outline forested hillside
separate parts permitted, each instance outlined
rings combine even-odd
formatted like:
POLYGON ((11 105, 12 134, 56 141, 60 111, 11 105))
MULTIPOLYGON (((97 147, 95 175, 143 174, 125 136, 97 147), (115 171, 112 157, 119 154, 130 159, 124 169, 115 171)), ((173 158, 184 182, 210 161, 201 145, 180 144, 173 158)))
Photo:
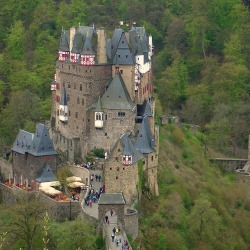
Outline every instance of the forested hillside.
POLYGON ((250 134, 250 108, 249 101, 250 85, 249 81, 250 53, 250 18, 248 6, 249 1, 233 0, 188 0, 184 1, 174 0, 84 0, 61 1, 49 0, 32 0, 8 1, 0 0, 0 19, 0 145, 8 147, 12 142, 19 129, 34 130, 36 122, 40 120, 49 119, 51 102, 49 85, 53 78, 59 43, 59 36, 62 28, 67 29, 75 24, 103 26, 111 30, 119 26, 119 20, 125 21, 122 28, 127 29, 134 22, 139 26, 144 26, 153 36, 155 51, 154 67, 156 90, 162 104, 163 114, 178 114, 183 121, 200 125, 207 135, 207 142, 218 150, 226 152, 231 149, 230 153, 239 155, 239 148, 246 148, 248 134, 250 134))
POLYGON ((235 185, 233 176, 224 176, 216 169, 212 168, 204 157, 204 144, 212 152, 238 157, 246 157, 246 151, 250 129, 250 0, 93 0, 0 0, 0 149, 10 147, 20 128, 32 132, 37 122, 50 119, 51 98, 50 84, 54 76, 61 30, 78 25, 104 26, 111 31, 115 28, 120 28, 119 21, 124 20, 122 28, 126 30, 135 22, 137 26, 144 26, 153 37, 155 54, 153 63, 155 91, 157 102, 157 117, 168 114, 178 115, 182 122, 200 125, 202 133, 194 135, 188 130, 182 130, 173 126, 161 127, 161 146, 159 176, 160 197, 156 198, 145 192, 142 198, 142 203, 139 207, 142 215, 141 224, 141 249, 250 249, 249 221, 250 203, 243 186, 235 185))

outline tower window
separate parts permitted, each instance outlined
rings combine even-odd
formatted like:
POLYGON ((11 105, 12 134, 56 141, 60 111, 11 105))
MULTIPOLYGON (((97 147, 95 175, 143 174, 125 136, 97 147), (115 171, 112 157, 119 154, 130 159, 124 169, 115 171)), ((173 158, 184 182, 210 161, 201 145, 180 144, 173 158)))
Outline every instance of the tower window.
POLYGON ((78 112, 75 113, 75 118, 78 118, 78 112))
POLYGON ((68 84, 68 88, 72 87, 71 86, 69 81, 68 84))
POLYGON ((97 114, 96 112, 96 116, 95 119, 98 120, 102 120, 102 113, 98 112, 97 114))
POLYGON ((77 98, 77 104, 81 103, 80 102, 80 98, 78 96, 77 98))
POLYGON ((76 89, 76 83, 74 83, 74 89, 76 89))
POLYGON ((82 84, 80 84, 80 91, 82 91, 82 84))
POLYGON ((84 105, 84 99, 82 99, 82 105, 84 105))
POLYGON ((120 70, 120 73, 123 74, 123 70, 120 70))
POLYGON ((124 117, 125 116, 125 112, 118 112, 118 116, 120 117, 124 117))
POLYGON ((116 180, 118 180, 118 176, 116 176, 116 180))

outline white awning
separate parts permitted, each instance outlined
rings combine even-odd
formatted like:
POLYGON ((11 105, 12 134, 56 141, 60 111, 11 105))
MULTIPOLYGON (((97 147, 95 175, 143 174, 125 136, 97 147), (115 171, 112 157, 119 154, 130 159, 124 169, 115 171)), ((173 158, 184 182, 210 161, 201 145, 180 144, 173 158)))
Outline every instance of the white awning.
POLYGON ((73 188, 81 187, 85 187, 85 184, 81 182, 76 181, 74 182, 68 183, 67 186, 73 188))
POLYGON ((73 176, 66 178, 66 181, 69 182, 80 182, 83 180, 79 177, 75 176, 73 176))
POLYGON ((47 187, 50 186, 48 187, 56 186, 60 186, 61 185, 59 181, 53 181, 51 182, 46 182, 40 183, 40 187, 47 187))
POLYGON ((41 186, 40 185, 39 190, 45 193, 50 195, 54 195, 61 194, 61 191, 58 190, 52 187, 48 186, 41 186))

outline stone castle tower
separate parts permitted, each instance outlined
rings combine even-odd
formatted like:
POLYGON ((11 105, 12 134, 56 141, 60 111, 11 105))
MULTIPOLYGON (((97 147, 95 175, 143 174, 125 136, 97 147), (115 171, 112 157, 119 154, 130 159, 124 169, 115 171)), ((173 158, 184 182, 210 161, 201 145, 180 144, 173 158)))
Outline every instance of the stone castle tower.
MULTIPOLYGON (((127 167, 134 166, 136 175, 137 167, 137 161, 123 161, 124 156, 127 160, 129 155, 122 155, 123 147, 127 148, 128 143, 121 139, 128 136, 134 146, 131 146, 133 154, 140 154, 144 165, 144 171, 151 174, 147 179, 149 187, 157 193, 156 168, 158 164, 158 131, 154 124, 154 104, 151 60, 153 55, 152 37, 147 35, 144 27, 132 27, 129 32, 125 32, 121 29, 115 29, 112 37, 107 39, 105 29, 83 26, 79 26, 62 31, 59 50, 59 56, 57 61, 55 78, 51 85, 53 101, 50 132, 56 149, 64 153, 72 163, 79 156, 83 158, 90 151, 95 148, 103 148, 108 155, 108 162, 117 161, 127 167), (120 154, 115 153, 117 145, 120 145, 120 154)), ((114 192, 121 192, 111 186, 107 185, 107 190, 114 192)), ((130 174, 122 176, 124 184, 129 179, 130 174)), ((132 185, 137 186, 138 179, 132 185)))

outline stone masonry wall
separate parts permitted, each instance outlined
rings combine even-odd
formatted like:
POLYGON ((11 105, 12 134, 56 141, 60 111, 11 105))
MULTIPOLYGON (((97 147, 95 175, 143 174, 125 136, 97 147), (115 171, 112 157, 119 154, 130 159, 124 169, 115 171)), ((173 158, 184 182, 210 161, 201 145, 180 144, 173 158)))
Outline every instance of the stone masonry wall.
POLYGON ((70 172, 71 171, 73 175, 81 178, 83 182, 84 183, 88 185, 89 184, 90 176, 89 170, 83 167, 77 166, 72 166, 71 164, 70 168, 70 172))
POLYGON ((137 188, 138 180, 138 167, 137 163, 133 165, 126 166, 122 164, 122 148, 119 140, 119 142, 116 145, 113 152, 112 153, 111 160, 106 164, 104 169, 105 181, 105 187, 106 193, 113 193, 122 192, 124 196, 126 203, 127 204, 131 204, 138 196, 137 188))
POLYGON ((57 221, 62 221, 66 219, 73 219, 77 217, 81 212, 81 203, 76 201, 58 202, 52 199, 44 194, 40 192, 33 191, 29 191, 29 192, 15 186, 11 187, 5 185, 1 183, 0 184, 0 189, 1 201, 6 204, 11 204, 11 205, 16 203, 18 198, 27 195, 34 195, 37 197, 39 196, 43 203, 50 218, 57 221))
POLYGON ((124 216, 125 222, 125 228, 126 234, 131 236, 133 239, 133 240, 137 238, 138 234, 138 230, 139 226, 138 220, 139 218, 138 211, 134 210, 128 209, 125 214, 125 218, 124 216))
POLYGON ((81 155, 81 148, 80 139, 78 138, 71 138, 73 137, 68 138, 58 131, 57 131, 50 129, 50 137, 52 138, 55 149, 60 151, 64 153, 65 155, 65 156, 70 163, 74 163, 74 160, 77 155, 81 155))
POLYGON ((88 124, 89 137, 88 135, 86 143, 89 149, 92 149, 96 147, 104 149, 110 151, 114 145, 121 135, 128 131, 133 131, 135 121, 134 119, 136 110, 131 111, 131 110, 103 110, 104 114, 104 125, 103 129, 96 129, 94 124, 95 120, 94 113, 94 108, 90 112, 90 121, 88 124), (125 117, 119 117, 118 114, 119 111, 125 112, 125 117))
POLYGON ((29 182, 29 183, 39 177, 42 172, 43 166, 46 161, 50 166, 55 174, 57 169, 56 165, 57 155, 43 156, 34 156, 30 154, 25 154, 23 155, 16 152, 13 152, 13 164, 12 162, 13 170, 13 175, 16 179, 16 183, 20 183, 20 178, 22 174, 23 180, 24 181, 27 177, 29 182))
POLYGON ((11 179, 13 179, 13 175, 12 164, 3 158, 0 158, 0 171, 3 176, 3 180, 1 181, 8 180, 10 176, 11 179))
MULTIPOLYGON (((85 133, 85 125, 87 121, 86 113, 86 109, 90 107, 94 103, 98 100, 98 97, 104 93, 106 85, 111 78, 111 65, 96 65, 92 66, 74 65, 69 63, 60 63, 60 90, 57 91, 57 95, 61 96, 61 90, 65 86, 68 98, 68 123, 66 124, 67 130, 63 130, 75 136, 79 136, 85 133)), ((56 118, 56 126, 61 132, 61 126, 66 126, 59 121, 59 115, 56 118)), ((67 137, 69 135, 63 134, 67 137)))

